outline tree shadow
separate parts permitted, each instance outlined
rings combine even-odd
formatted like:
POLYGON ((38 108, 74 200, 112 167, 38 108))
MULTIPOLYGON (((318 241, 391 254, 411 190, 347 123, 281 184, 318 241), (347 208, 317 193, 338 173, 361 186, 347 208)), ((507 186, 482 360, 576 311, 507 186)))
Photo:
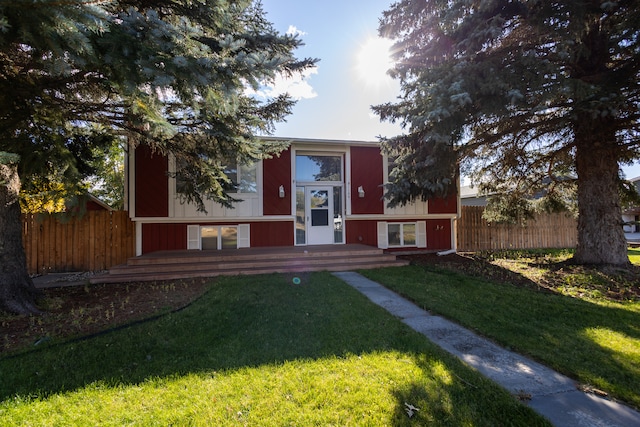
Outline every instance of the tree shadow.
POLYGON ((491 263, 485 259, 470 258, 463 260, 459 259, 430 263, 420 258, 416 264, 428 271, 446 276, 459 275, 459 288, 449 285, 448 292, 453 296, 454 290, 463 297, 450 304, 438 302, 426 287, 392 284, 391 288, 418 304, 466 326, 506 347, 535 359, 562 373, 609 393, 615 397, 626 401, 636 407, 640 407, 640 364, 636 355, 638 346, 626 350, 615 347, 615 341, 640 340, 640 314, 637 309, 625 309, 625 295, 631 295, 631 301, 637 301, 635 294, 639 281, 635 281, 636 267, 621 269, 609 267, 600 268, 577 266, 570 262, 554 263, 533 260, 531 266, 544 268, 543 281, 554 286, 545 286, 518 273, 491 263), (557 287, 558 276, 567 281, 567 285, 583 291, 573 296, 562 294, 557 287), (585 298, 589 291, 598 296, 600 303, 585 298), (632 279, 627 282, 619 280, 619 276, 632 279), (528 289, 525 295, 517 288, 528 289), (611 283, 624 283, 616 287, 611 283))
MULTIPOLYGON (((140 385, 150 380, 167 379, 193 374, 208 375, 267 365, 278 365, 295 360, 314 360, 384 352, 398 352, 417 355, 426 377, 430 377, 430 367, 424 360, 440 360, 438 350, 423 337, 343 282, 327 273, 296 276, 299 282, 285 275, 238 278, 220 281, 204 296, 185 310, 88 339, 58 344, 45 344, 40 348, 15 356, 0 359, 0 402, 17 401, 34 397, 45 399, 59 393, 73 393, 93 384, 103 387, 124 387, 140 385)), ((447 385, 439 392, 445 401, 451 391, 447 385)), ((459 397, 456 404, 462 406, 472 404, 459 397)), ((439 363, 454 363, 452 358, 442 354, 448 361, 439 363)), ((398 407, 405 404, 399 400, 398 407)))
MULTIPOLYGON (((428 426, 441 425, 446 426, 483 425, 482 420, 499 420, 508 414, 504 425, 530 427, 551 425, 546 419, 531 416, 531 410, 514 399, 505 389, 483 387, 491 382, 476 371, 468 370, 464 379, 443 368, 440 360, 448 360, 448 355, 442 354, 438 360, 421 355, 415 356, 415 362, 423 372, 423 376, 396 388, 393 393, 397 402, 392 420, 392 426, 428 426), (438 386, 433 386, 434 381, 438 386)), ((457 359, 448 361, 447 366, 463 367, 463 363, 457 359)))

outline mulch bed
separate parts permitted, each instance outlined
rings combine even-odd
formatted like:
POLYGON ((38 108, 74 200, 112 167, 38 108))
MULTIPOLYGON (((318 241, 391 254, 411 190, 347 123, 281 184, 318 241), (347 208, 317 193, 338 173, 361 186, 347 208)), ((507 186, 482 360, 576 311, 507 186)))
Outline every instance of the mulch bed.
POLYGON ((210 279, 190 279, 184 280, 115 284, 56 287, 42 289, 41 306, 45 313, 40 316, 12 316, 0 313, 0 354, 36 346, 51 339, 68 338, 90 334, 182 308, 189 304, 205 293, 210 283, 210 279))

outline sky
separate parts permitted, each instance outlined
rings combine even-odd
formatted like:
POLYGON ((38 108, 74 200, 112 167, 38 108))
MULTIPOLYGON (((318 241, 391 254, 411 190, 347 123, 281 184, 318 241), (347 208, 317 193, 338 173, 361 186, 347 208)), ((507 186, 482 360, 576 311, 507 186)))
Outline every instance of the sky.
MULTIPOLYGON (((403 130, 397 124, 381 123, 378 117, 371 110, 370 106, 395 101, 400 92, 398 83, 383 73, 390 66, 385 46, 371 41, 377 38, 378 24, 384 10, 389 9, 394 0, 261 0, 267 18, 280 33, 294 32, 298 34, 305 45, 294 52, 298 58, 309 57, 319 59, 316 69, 312 70, 303 78, 287 82, 279 82, 270 94, 275 95, 282 91, 287 91, 298 100, 286 122, 277 125, 274 135, 278 137, 376 141, 378 136, 392 136, 400 134, 403 130)), ((640 162, 633 166, 622 168, 627 178, 640 177, 640 162)))

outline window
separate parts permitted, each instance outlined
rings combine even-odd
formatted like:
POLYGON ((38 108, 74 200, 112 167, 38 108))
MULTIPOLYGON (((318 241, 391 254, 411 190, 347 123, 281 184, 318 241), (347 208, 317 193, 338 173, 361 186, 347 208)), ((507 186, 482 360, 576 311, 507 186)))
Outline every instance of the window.
POLYGON ((205 250, 234 249, 238 248, 238 227, 234 226, 204 226, 200 228, 201 240, 201 249, 205 250))
POLYGON ((192 250, 208 249, 212 250, 244 248, 250 247, 250 224, 226 225, 207 225, 201 226, 196 224, 194 225, 187 225, 187 249, 192 250))
POLYGON ((300 187, 300 186, 296 188, 296 222, 295 233, 296 245, 302 245, 306 244, 306 223, 305 219, 306 215, 305 206, 305 187, 300 187))
MULTIPOLYGON (((230 164, 224 168, 224 172, 232 182, 233 190, 229 192, 246 193, 257 193, 258 186, 257 183, 257 163, 253 163, 245 165, 239 165, 235 162, 227 162, 230 164)), ((185 178, 179 174, 176 178, 176 191, 179 193, 184 193, 188 187, 185 178)), ((184 162, 177 161, 176 166, 176 172, 182 171, 185 167, 184 162)), ((189 176, 188 172, 184 175, 189 176)))
POLYGON ((416 246, 416 223, 388 223, 388 246, 393 247, 416 246))
POLYGON ((342 215, 342 187, 336 186, 333 189, 333 193, 334 203, 333 201, 334 210, 333 214, 334 220, 334 243, 344 243, 344 236, 343 227, 344 227, 342 215))
POLYGON ((338 155, 296 155, 296 182, 325 182, 329 181, 336 182, 343 182, 342 163, 342 156, 338 155))
POLYGON ((248 165, 238 165, 235 163, 226 167, 224 171, 232 182, 234 187, 238 193, 257 193, 257 171, 256 163, 252 163, 248 165))
POLYGON ((389 183, 392 179, 394 176, 393 171, 396 166, 396 161, 397 157, 395 156, 387 156, 387 169, 386 171, 387 173, 385 182, 389 183))
POLYGON ((378 240, 378 247, 382 249, 393 248, 411 247, 426 248, 427 244, 426 221, 419 221, 415 222, 397 223, 377 222, 378 240))

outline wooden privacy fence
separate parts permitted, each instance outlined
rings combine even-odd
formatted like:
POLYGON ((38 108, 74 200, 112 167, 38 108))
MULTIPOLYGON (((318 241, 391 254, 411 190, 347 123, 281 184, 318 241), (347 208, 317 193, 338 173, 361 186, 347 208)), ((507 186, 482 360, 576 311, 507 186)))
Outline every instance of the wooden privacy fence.
POLYGON ((29 274, 45 274, 53 272, 82 271, 100 271, 124 262, 135 254, 135 228, 126 211, 87 211, 84 216, 71 218, 67 221, 60 221, 55 215, 27 214, 22 216, 23 224, 22 232, 29 274))
POLYGON ((470 251, 512 249, 557 248, 574 248, 577 244, 577 220, 567 213, 546 214, 539 214, 533 219, 527 221, 525 225, 513 224, 490 223, 482 218, 484 207, 472 206, 462 206, 461 215, 457 222, 457 245, 459 251, 470 251))

